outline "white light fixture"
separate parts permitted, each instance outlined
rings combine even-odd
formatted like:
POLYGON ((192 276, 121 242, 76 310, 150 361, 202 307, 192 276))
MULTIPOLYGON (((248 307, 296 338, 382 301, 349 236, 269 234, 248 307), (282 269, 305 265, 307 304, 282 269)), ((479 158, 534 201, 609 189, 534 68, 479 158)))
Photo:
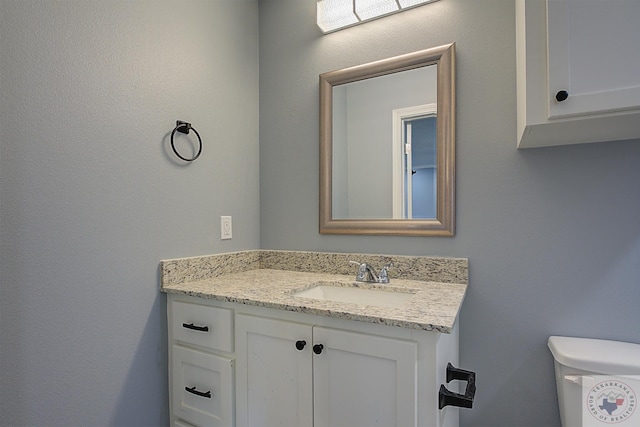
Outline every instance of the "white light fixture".
POLYGON ((324 33, 329 33, 364 22, 399 12, 411 8, 432 2, 438 0, 319 0, 317 3, 317 24, 324 33))

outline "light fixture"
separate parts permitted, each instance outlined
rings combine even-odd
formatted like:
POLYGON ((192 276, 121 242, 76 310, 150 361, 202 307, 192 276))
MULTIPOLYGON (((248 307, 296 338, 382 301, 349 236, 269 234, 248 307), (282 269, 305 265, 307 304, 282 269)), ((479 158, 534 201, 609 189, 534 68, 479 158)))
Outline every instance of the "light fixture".
POLYGON ((317 0, 317 24, 324 33, 329 33, 364 22, 399 12, 414 7, 433 2, 438 0, 317 0))

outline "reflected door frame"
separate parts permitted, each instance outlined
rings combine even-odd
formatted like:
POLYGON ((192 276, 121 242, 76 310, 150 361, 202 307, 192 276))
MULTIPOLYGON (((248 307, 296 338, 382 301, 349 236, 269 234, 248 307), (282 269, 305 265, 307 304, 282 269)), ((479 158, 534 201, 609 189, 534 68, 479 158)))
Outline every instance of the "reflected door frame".
POLYGON ((406 190, 405 185, 404 173, 405 167, 405 132, 403 124, 405 120, 410 120, 427 116, 437 116, 437 103, 431 103, 396 109, 392 110, 392 214, 394 219, 402 219, 406 218, 404 210, 404 195, 406 190))

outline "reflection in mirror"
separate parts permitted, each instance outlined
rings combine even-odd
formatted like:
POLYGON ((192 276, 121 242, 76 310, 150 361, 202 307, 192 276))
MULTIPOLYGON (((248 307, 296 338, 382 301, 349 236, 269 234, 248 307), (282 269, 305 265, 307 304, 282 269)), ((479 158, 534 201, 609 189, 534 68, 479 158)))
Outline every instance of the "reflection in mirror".
MULTIPOLYGON (((435 110, 437 99, 437 64, 340 85, 333 86, 333 130, 332 134, 333 148, 332 172, 333 194, 332 215, 334 219, 358 218, 363 219, 406 218, 402 206, 405 197, 393 197, 393 191, 400 191, 400 196, 408 189, 403 179, 408 147, 406 139, 402 142, 404 134, 403 123, 421 115, 417 108, 422 104, 431 103, 435 110), (399 183, 400 189, 395 188, 394 183, 399 183)), ((412 179, 405 182, 410 186, 412 179)), ((430 202, 435 206, 435 199, 430 202)))
POLYGON ((452 44, 350 68, 321 74, 320 82, 320 233, 340 234, 435 235, 451 237, 454 233, 454 127, 455 123, 454 48, 452 44))
POLYGON ((392 168, 393 187, 392 192, 393 218, 418 219, 436 219, 437 195, 437 134, 436 130, 437 118, 437 104, 429 104, 395 110, 393 112, 394 130, 392 138, 393 142, 392 148, 394 156, 392 168))

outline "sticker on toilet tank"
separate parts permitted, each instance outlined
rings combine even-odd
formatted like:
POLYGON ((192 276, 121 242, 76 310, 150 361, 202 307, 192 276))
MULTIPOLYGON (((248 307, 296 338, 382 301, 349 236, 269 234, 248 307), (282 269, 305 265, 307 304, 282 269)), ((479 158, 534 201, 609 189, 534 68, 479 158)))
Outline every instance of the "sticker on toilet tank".
POLYGON ((640 426, 640 411, 636 411, 640 392, 640 376, 589 376, 589 380, 582 382, 583 407, 582 416, 582 427, 593 427, 606 425, 627 426, 640 426))

